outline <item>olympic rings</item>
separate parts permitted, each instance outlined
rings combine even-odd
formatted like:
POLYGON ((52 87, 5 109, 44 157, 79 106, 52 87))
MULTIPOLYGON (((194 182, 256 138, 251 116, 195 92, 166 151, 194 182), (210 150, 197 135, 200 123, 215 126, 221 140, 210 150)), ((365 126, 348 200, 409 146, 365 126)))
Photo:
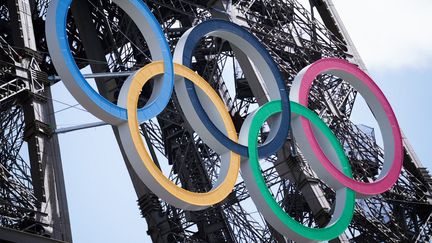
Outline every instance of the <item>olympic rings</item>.
POLYGON ((394 113, 389 103, 382 92, 370 77, 356 66, 340 59, 329 58, 320 60, 306 67, 296 76, 290 91, 290 98, 294 101, 304 106, 307 106, 309 93, 314 79, 321 74, 331 74, 343 79, 351 85, 363 96, 371 110, 377 120, 383 136, 384 146, 385 151, 383 167, 377 181, 370 183, 356 181, 344 175, 332 162, 337 160, 337 157, 329 153, 327 142, 322 139, 322 136, 315 136, 312 128, 309 122, 305 120, 301 120, 293 121, 293 126, 297 126, 293 131, 299 145, 305 157, 319 177, 329 185, 333 187, 339 187, 341 184, 354 190, 364 196, 376 195, 384 192, 391 188, 397 180, 400 174, 403 163, 403 150, 401 133, 394 113))
POLYGON ((94 91, 83 77, 70 52, 65 25, 68 9, 72 0, 52 0, 48 10, 46 25, 48 46, 55 68, 71 93, 91 114, 119 128, 120 140, 132 167, 138 176, 157 196, 176 207, 187 210, 201 210, 221 202, 229 195, 235 184, 241 167, 244 181, 254 202, 269 224, 286 237, 303 242, 308 241, 331 240, 343 232, 351 221, 354 211, 356 192, 363 196, 376 195, 389 189, 396 181, 402 168, 403 150, 400 130, 394 114, 388 101, 370 77, 355 66, 345 61, 332 58, 319 60, 305 68, 295 77, 290 93, 291 101, 288 96, 285 83, 274 60, 259 41, 243 28, 230 22, 219 20, 208 20, 187 31, 180 39, 174 52, 174 64, 168 44, 158 22, 146 5, 140 0, 112 0, 132 18, 144 36, 154 61, 139 70, 129 77, 121 88, 118 105, 113 104, 94 91), (383 135, 385 152, 383 168, 377 180, 371 184, 353 180, 350 165, 341 145, 333 133, 315 113, 307 108, 308 97, 313 80, 320 74, 334 75, 348 82, 362 94, 377 119, 383 135), (148 153, 139 131, 139 124, 158 115, 167 105, 174 89, 187 121, 208 146, 220 155, 221 163, 219 178, 211 190, 203 193, 189 191, 178 186, 163 175, 148 153), (317 229, 307 227, 291 218, 278 204, 267 187, 259 165, 259 159, 276 153, 286 141, 291 126, 297 142, 306 159, 320 178, 336 192, 334 212, 331 221, 326 227, 317 229), (261 86, 270 101, 247 116, 241 128, 239 143, 233 122, 222 101, 217 94, 205 80, 190 69, 194 49, 201 37, 212 36, 224 39, 248 56, 255 70, 264 82, 261 86), (151 78, 156 78, 152 95, 144 108, 137 109, 138 98, 143 87, 151 78), (267 140, 259 147, 257 139, 261 125, 272 115, 276 116, 267 140))
MULTIPOLYGON (((276 152, 283 146, 284 142, 288 136, 290 122, 290 111, 289 102, 286 90, 286 85, 275 62, 262 44, 251 34, 241 27, 233 23, 220 20, 209 20, 190 29, 182 36, 177 45, 174 55, 174 61, 180 64, 190 67, 194 49, 202 37, 208 35, 221 38, 227 40, 247 55, 264 81, 264 86, 268 89, 267 93, 272 100, 280 100, 284 107, 280 117, 275 120, 275 129, 272 129, 265 143, 258 148, 260 157, 266 157, 276 152)), ((247 146, 233 142, 223 134, 220 130, 222 124, 215 114, 214 109, 211 105, 211 102, 207 99, 203 95, 196 91, 193 84, 187 80, 174 87, 183 110, 188 114, 187 119, 195 130, 206 143, 216 151, 227 148, 243 156, 248 156, 248 150, 247 146), (207 108, 204 110, 202 103, 207 108)))
MULTIPOLYGON (((258 161, 259 157, 257 151, 257 139, 262 125, 269 117, 282 111, 281 101, 272 101, 259 108, 252 119, 251 123, 250 130, 245 129, 240 131, 240 140, 244 142, 248 141, 249 157, 242 160, 241 165, 242 176, 252 198, 259 211, 263 214, 265 219, 269 223, 279 232, 287 236, 292 240, 300 242, 318 241, 322 241, 334 239, 344 232, 350 223, 354 212, 355 202, 355 193, 351 189, 343 188, 335 189, 336 195, 334 213, 332 218, 327 227, 321 228, 311 228, 307 227, 293 219, 279 206, 277 201, 273 197, 267 186, 261 171, 258 161)), ((293 114, 300 115, 312 122, 324 135, 339 158, 340 166, 346 176, 352 178, 350 165, 342 147, 335 136, 330 129, 314 112, 303 106, 291 101, 291 110, 293 114)), ((293 120, 300 119, 300 116, 294 116, 293 120)))
MULTIPOLYGON (((222 160, 221 165, 219 178, 211 191, 204 193, 194 193, 179 187, 164 176, 160 170, 155 164, 147 152, 141 137, 138 124, 136 107, 138 103, 138 99, 143 86, 151 78, 164 73, 163 63, 159 62, 154 62, 142 68, 127 80, 121 91, 119 98, 119 106, 127 107, 128 113, 128 121, 118 126, 121 141, 132 166, 137 174, 143 181, 154 193, 167 202, 179 208, 190 210, 200 210, 220 202, 227 197, 234 187, 238 174, 240 166, 240 156, 228 150, 224 154, 220 154, 222 160)), ((178 64, 174 64, 174 71, 176 75, 176 79, 181 76, 189 79, 203 91, 214 103, 217 108, 217 111, 223 121, 226 133, 234 141, 238 140, 235 128, 230 116, 226 110, 223 102, 210 85, 197 74, 186 67, 178 64)))
MULTIPOLYGON (((127 111, 123 108, 117 106, 100 95, 90 86, 81 73, 72 56, 67 37, 66 26, 67 16, 68 10, 72 0, 52 0, 47 13, 50 21, 46 21, 46 30, 51 32, 46 33, 47 43, 53 63, 58 73, 62 78, 65 85, 77 101, 90 112, 100 119, 110 124, 115 125, 127 120, 127 111)), ((142 122, 158 115, 168 103, 171 97, 174 82, 173 65, 170 49, 158 22, 154 16, 143 1, 139 0, 114 0, 112 1, 125 11, 138 26, 146 41, 152 56, 153 60, 163 60, 165 68, 163 82, 155 82, 152 95, 144 108, 139 110, 139 121, 142 122)))

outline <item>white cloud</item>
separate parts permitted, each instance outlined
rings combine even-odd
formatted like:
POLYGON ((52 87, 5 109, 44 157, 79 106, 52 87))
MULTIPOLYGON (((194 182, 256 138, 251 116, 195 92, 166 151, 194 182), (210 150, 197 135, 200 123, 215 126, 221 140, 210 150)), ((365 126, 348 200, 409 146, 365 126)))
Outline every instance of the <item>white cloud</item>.
POLYGON ((366 65, 370 69, 381 68, 426 67, 432 67, 432 22, 432 0, 364 0, 360 1, 356 0, 333 0, 338 12, 366 65))

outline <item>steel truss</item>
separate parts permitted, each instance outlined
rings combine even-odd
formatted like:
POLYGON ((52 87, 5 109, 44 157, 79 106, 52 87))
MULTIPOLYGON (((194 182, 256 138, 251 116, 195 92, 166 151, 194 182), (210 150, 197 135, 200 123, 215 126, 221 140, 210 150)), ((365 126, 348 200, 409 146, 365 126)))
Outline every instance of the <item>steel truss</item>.
POLYGON ((57 242, 46 237, 54 238, 58 240, 71 241, 71 236, 61 161, 57 136, 53 132, 56 128, 49 82, 47 74, 40 69, 43 64, 43 55, 38 50, 35 39, 33 25, 37 25, 32 19, 35 2, 23 0, 0 1, 0 118, 0 139, 1 143, 0 162, 0 241, 24 242, 33 237, 32 242, 57 242))
MULTIPOLYGON (((337 57, 347 59, 363 67, 360 59, 346 34, 338 25, 330 0, 313 0, 310 6, 303 6, 294 0, 257 0, 251 1, 147 0, 146 2, 159 21, 173 50, 181 35, 192 26, 212 17, 224 18, 248 28, 266 47, 277 63, 289 87, 293 78, 303 67, 323 57, 337 57)), ((0 226, 28 231, 26 224, 30 214, 34 221, 39 211, 41 185, 35 186, 35 166, 21 159, 19 152, 24 140, 25 118, 19 98, 31 88, 28 82, 21 83, 14 79, 20 54, 9 43, 14 43, 10 28, 6 27, 10 17, 11 1, 0 1, 1 36, 0 89, 1 128, 0 187, 0 226)), ((138 196, 138 205, 148 224, 148 233, 154 242, 287 242, 284 238, 271 228, 254 208, 244 183, 240 181, 227 199, 209 209, 197 212, 188 212, 177 209, 160 200, 145 187, 130 170, 130 174, 138 196)), ((371 242, 425 242, 431 239, 432 220, 431 179, 426 169, 422 167, 409 145, 405 140, 404 170, 396 185, 388 192, 374 198, 358 200, 353 221, 346 233, 334 241, 371 242)), ((148 49, 135 24, 116 5, 104 0, 74 0, 67 24, 71 49, 80 67, 90 66, 94 72, 118 72, 135 70, 152 61, 148 49)), ((148 144, 155 161, 163 169, 169 169, 169 178, 184 188, 194 191, 208 191, 217 177, 219 168, 219 156, 203 143, 186 122, 177 100, 174 95, 165 111, 142 126, 142 133, 148 144)), ((285 211, 297 220, 309 226, 324 226, 331 217, 334 194, 312 171, 295 144, 295 140, 290 138, 281 152, 268 158, 262 165, 263 173, 269 187, 285 211)), ((376 178, 383 160, 383 151, 376 143, 373 133, 354 124, 349 120, 357 94, 355 90, 338 77, 323 75, 315 81, 309 105, 329 126, 342 142, 352 165, 357 180, 369 181, 376 178)), ((204 38, 195 51, 193 68, 209 82, 223 99, 238 129, 249 112, 265 101, 256 98, 256 92, 250 84, 251 76, 240 53, 227 42, 217 38, 204 38), (236 91, 234 95, 227 86, 228 80, 235 82, 236 91)), ((44 21, 49 0, 35 0, 30 3, 37 52, 25 53, 37 61, 37 70, 46 75, 56 75, 48 55, 44 35, 44 21)), ((124 77, 96 78, 100 93, 115 103, 124 77)), ((140 106, 145 104, 151 93, 151 84, 143 89, 140 106)), ((267 137, 264 129, 260 139, 267 137)))

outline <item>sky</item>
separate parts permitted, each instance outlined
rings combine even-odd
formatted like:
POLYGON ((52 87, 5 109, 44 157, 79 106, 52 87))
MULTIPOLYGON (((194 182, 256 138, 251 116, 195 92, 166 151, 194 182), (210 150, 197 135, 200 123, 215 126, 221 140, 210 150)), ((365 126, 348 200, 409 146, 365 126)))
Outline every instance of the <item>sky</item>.
MULTIPOLYGON (((432 135, 429 123, 432 117, 430 106, 429 93, 432 89, 431 75, 432 71, 432 31, 425 23, 432 23, 432 0, 413 0, 409 1, 395 0, 333 0, 345 25, 366 65, 371 76, 383 91, 392 105, 401 126, 424 165, 432 169, 432 146, 429 140, 432 135)), ((106 126, 59 135, 74 243, 95 242, 128 242, 135 243, 148 241, 146 221, 139 216, 135 193, 110 127, 106 126)), ((58 128, 94 122, 95 118, 87 112, 72 108, 56 113, 58 128)), ((373 117, 360 101, 353 115, 354 122, 374 126, 373 117)), ((60 82, 52 87, 54 99, 73 105, 78 104, 60 82)), ((55 109, 58 111, 68 107, 55 101, 55 109)))

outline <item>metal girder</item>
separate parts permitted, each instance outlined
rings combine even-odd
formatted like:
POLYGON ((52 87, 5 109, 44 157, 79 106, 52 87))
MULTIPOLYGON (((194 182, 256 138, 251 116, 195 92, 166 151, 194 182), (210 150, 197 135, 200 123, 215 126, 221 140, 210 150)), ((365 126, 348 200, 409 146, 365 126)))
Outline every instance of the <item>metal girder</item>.
POLYGON ((6 243, 66 243, 65 241, 61 241, 45 237, 39 236, 29 233, 8 228, 6 228, 0 227, 0 241, 6 243))
MULTIPOLYGON (((2 37, 1 44, 3 55, 0 64, 1 68, 0 91, 2 111, 7 112, 17 111, 15 118, 2 116, 2 123, 9 137, 3 137, 9 151, 3 150, 2 165, 2 184, 1 191, 6 193, 2 193, 0 200, 1 211, 0 215, 1 221, 0 226, 12 228, 34 234, 36 242, 40 235, 71 242, 71 235, 63 175, 57 135, 51 133, 51 129, 55 127, 55 121, 49 84, 46 79, 47 75, 41 71, 39 65, 40 57, 37 51, 37 47, 33 29, 32 6, 34 2, 27 0, 6 0, 9 16, 2 24, 1 29, 8 29, 2 37), (29 163, 23 161, 16 149, 20 149, 24 141, 27 141, 29 163), (17 122, 11 123, 9 119, 17 119, 17 122)), ((34 242, 30 240, 26 242, 34 242)))

